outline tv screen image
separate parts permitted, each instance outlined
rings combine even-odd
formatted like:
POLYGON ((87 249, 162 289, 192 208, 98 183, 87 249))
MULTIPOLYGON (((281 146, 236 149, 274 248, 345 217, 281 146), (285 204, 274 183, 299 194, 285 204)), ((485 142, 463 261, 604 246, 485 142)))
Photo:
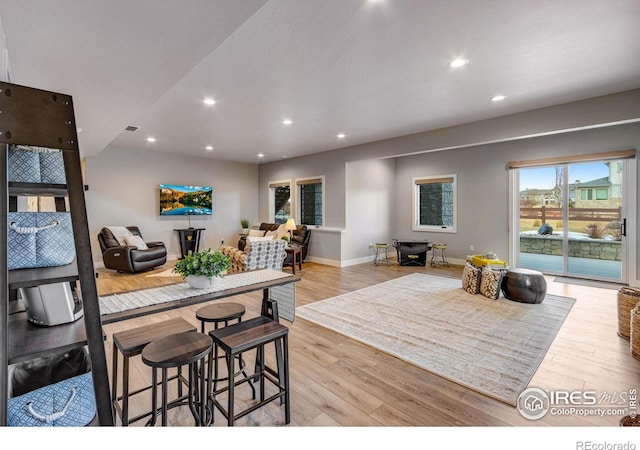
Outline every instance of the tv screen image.
POLYGON ((160 184, 160 216, 171 215, 212 215, 212 187, 198 186, 175 185, 169 184, 160 184))

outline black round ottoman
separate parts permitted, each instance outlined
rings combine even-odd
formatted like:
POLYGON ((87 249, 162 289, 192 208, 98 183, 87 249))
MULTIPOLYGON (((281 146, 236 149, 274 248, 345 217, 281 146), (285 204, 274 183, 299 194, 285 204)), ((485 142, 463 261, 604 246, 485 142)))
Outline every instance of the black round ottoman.
POLYGON ((501 288, 504 295, 509 300, 525 303, 537 304, 542 302, 546 295, 547 283, 542 273, 534 270, 521 268, 515 268, 513 269, 508 269, 503 277, 501 288))

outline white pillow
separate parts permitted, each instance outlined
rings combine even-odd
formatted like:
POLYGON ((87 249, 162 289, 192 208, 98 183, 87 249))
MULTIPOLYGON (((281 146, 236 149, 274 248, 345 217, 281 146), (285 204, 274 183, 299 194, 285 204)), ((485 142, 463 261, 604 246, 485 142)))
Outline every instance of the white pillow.
POLYGON ((127 246, 128 245, 135 246, 140 250, 144 250, 148 249, 148 247, 141 237, 132 234, 129 236, 125 236, 124 238, 127 246))
POLYGON ((126 241, 126 237, 133 236, 132 232, 124 226, 109 226, 108 229, 110 230, 114 237, 120 245, 127 245, 126 241))
POLYGON ((247 242, 270 241, 271 240, 273 240, 273 236, 255 237, 249 236, 246 238, 247 242))
POLYGON ((274 241, 275 240, 280 240, 284 235, 288 235, 289 233, 287 229, 286 231, 286 224, 281 224, 276 230, 272 231, 268 231, 265 235, 266 236, 273 236, 274 241))
POLYGON ((250 229, 248 235, 248 237, 264 237, 265 235, 265 230, 260 230, 250 229))

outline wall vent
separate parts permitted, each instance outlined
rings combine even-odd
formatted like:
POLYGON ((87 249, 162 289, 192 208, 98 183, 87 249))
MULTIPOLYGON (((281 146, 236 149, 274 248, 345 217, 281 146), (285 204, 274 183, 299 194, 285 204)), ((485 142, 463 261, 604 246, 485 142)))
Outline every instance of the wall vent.
POLYGON ((127 131, 129 131, 133 132, 137 131, 140 127, 136 126, 128 126, 124 129, 127 131))

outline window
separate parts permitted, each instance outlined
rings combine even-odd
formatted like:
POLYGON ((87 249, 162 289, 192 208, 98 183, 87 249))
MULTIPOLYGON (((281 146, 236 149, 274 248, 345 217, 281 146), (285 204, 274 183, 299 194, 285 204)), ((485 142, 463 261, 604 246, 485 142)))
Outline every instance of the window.
POLYGON ((298 204, 300 215, 299 223, 309 225, 322 226, 324 217, 324 191, 323 187, 324 181, 324 177, 313 177, 315 178, 301 179, 296 181, 298 200, 298 204))
POLYGON ((291 216, 291 189, 289 181, 283 181, 279 182, 273 182, 269 183, 270 193, 270 221, 277 224, 285 223, 291 216))
POLYGON ((608 189, 606 188, 600 188, 596 189, 596 200, 608 200, 608 189))
POLYGON ((593 191, 590 189, 582 189, 581 192, 581 200, 592 200, 593 198, 593 191))
POLYGON ((425 231, 456 232, 456 219, 457 215, 456 206, 457 202, 456 175, 442 175, 444 176, 423 177, 413 178, 414 190, 414 231, 425 231))

